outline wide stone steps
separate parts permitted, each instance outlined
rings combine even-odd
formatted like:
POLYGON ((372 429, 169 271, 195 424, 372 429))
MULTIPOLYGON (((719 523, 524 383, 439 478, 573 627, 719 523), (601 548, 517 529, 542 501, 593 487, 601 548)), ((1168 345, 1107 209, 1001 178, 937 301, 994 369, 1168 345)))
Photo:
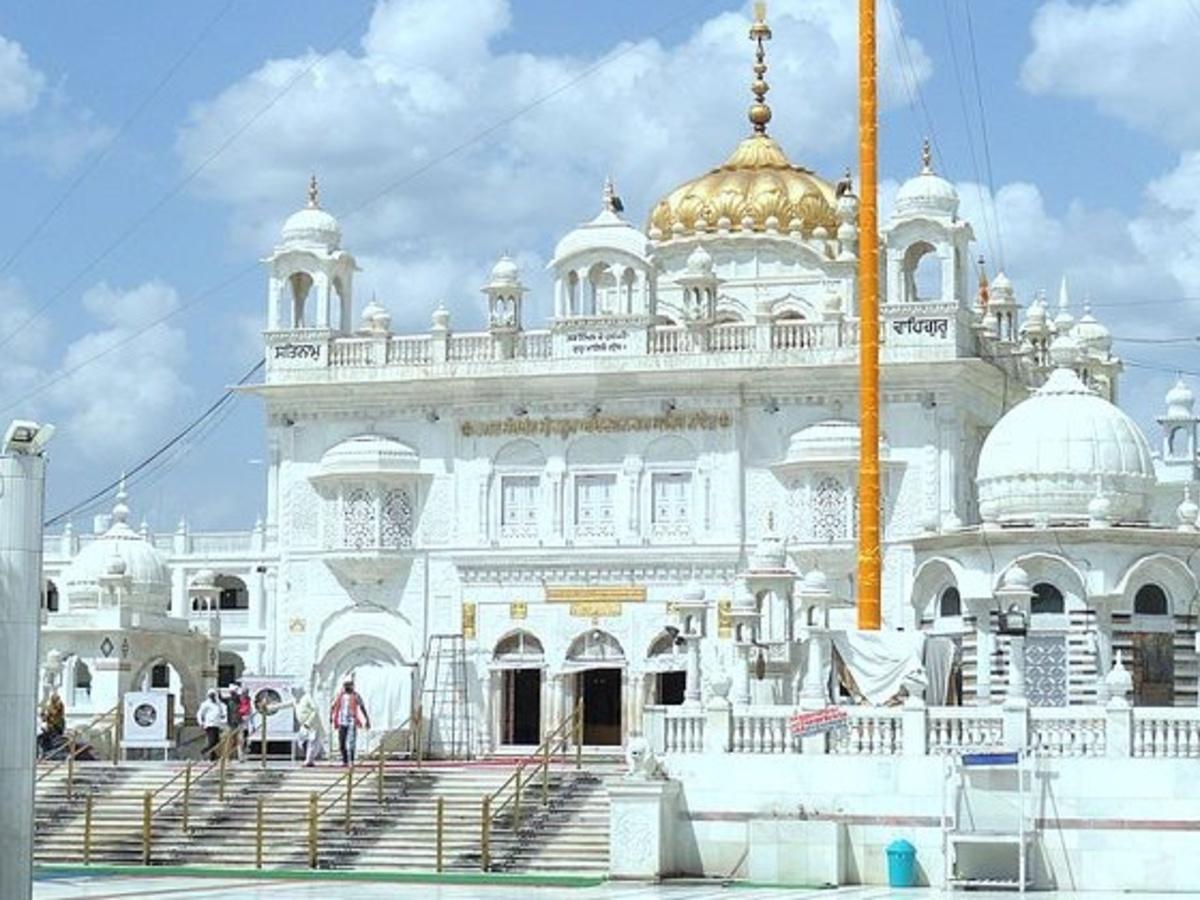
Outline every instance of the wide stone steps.
MULTIPOLYGON (((273 765, 261 769, 256 761, 228 766, 225 800, 218 800, 215 776, 210 776, 190 790, 188 831, 183 830, 181 798, 162 806, 183 784, 182 777, 155 797, 150 857, 152 864, 254 866, 258 800, 263 802, 262 866, 300 868, 309 866, 309 797, 319 793, 318 866, 370 869, 433 869, 435 864, 437 798, 443 799, 443 869, 480 870, 482 797, 496 791, 514 771, 508 761, 479 764, 432 764, 390 763, 383 768, 382 803, 377 769, 355 769, 349 834, 345 827, 345 770, 328 765, 309 768, 273 765)), ((617 770, 606 760, 577 772, 570 763, 555 763, 549 782, 549 803, 543 808, 540 779, 522 790, 520 833, 511 830, 511 803, 492 825, 490 858, 492 871, 606 873, 608 866, 608 801, 603 779, 617 770)), ((89 859, 95 864, 141 864, 143 860, 143 792, 158 789, 180 769, 171 763, 113 766, 96 763, 76 766, 74 802, 66 803, 64 773, 55 772, 38 784, 36 861, 43 863, 82 863, 84 838, 83 794, 94 796, 89 859)))

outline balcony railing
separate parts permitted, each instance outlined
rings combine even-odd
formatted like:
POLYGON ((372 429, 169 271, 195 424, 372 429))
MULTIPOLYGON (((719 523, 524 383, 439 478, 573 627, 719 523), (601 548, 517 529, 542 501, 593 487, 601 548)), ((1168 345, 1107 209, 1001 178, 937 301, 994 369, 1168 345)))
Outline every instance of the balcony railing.
POLYGON ((827 734, 803 737, 792 733, 790 722, 799 710, 789 706, 740 706, 706 709, 671 706, 649 706, 644 709, 643 730, 657 754, 720 752, 743 754, 771 754, 808 753, 857 756, 927 756, 1019 748, 1041 757, 1115 757, 1200 759, 1200 708, 1131 707, 1120 704, 1056 708, 928 707, 918 703, 897 707, 846 706, 846 725, 827 734))

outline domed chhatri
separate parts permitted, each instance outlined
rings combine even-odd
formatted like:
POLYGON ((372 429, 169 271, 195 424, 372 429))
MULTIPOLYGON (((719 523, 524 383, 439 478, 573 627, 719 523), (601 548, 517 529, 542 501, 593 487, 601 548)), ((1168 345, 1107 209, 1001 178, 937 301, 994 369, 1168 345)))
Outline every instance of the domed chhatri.
POLYGON ((959 197, 955 188, 950 182, 936 174, 932 166, 932 154, 929 142, 926 138, 922 150, 922 168, 919 174, 905 182, 896 194, 895 205, 896 215, 900 218, 924 215, 946 216, 952 219, 956 217, 959 205, 959 197))
POLYGON ((760 7, 749 33, 757 48, 751 89, 755 99, 748 111, 753 133, 742 141, 722 165, 674 189, 653 207, 647 227, 652 240, 666 240, 691 233, 788 231, 810 236, 817 227, 832 235, 838 228, 836 188, 807 168, 792 164, 778 143, 766 133, 766 126, 773 116, 765 98, 767 91, 764 42, 772 35, 760 7))
POLYGON ((339 249, 342 237, 340 225, 334 216, 319 207, 319 187, 314 174, 310 180, 307 206, 293 214, 286 220, 281 232, 282 242, 286 245, 294 245, 318 246, 330 251, 339 249))
POLYGON ((980 505, 987 505, 990 518, 1003 524, 1026 521, 1085 522, 1094 519, 1097 478, 1103 481, 1108 508, 1104 511, 1112 521, 1146 522, 1155 476, 1153 459, 1145 437, 1130 417, 1087 387, 1067 364, 1077 351, 1073 341, 1060 337, 1051 348, 1057 368, 1040 389, 1001 418, 984 441, 976 476, 980 505))

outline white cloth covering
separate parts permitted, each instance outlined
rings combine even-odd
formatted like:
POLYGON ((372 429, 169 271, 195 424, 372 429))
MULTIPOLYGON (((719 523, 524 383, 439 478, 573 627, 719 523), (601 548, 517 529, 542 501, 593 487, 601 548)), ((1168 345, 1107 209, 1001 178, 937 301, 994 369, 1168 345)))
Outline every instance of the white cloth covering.
POLYGON ((835 631, 830 635, 835 650, 853 677, 860 692, 871 705, 882 706, 895 698, 902 687, 907 688, 910 695, 921 695, 928 680, 922 663, 925 635, 920 632, 888 631, 835 631))

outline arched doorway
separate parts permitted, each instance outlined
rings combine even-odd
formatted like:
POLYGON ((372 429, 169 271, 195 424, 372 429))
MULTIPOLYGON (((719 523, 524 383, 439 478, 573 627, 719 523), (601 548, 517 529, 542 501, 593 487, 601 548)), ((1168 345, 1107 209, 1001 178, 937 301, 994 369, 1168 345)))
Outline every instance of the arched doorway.
POLYGON ((684 702, 686 686, 686 657, 675 635, 670 631, 664 631, 654 639, 647 652, 648 692, 650 703, 657 705, 680 705, 684 702))
POLYGON ((364 634, 346 638, 333 645, 323 656, 317 670, 317 698, 326 710, 347 676, 353 678, 356 692, 361 696, 370 716, 372 728, 359 736, 358 753, 369 752, 383 736, 402 725, 412 713, 414 687, 413 666, 404 661, 397 650, 388 643, 371 635, 364 634))
POLYGON ((1155 583, 1147 583, 1137 589, 1134 598, 1130 638, 1132 646, 1131 672, 1135 706, 1172 706, 1174 701, 1175 666, 1174 651, 1175 634, 1170 601, 1163 587, 1155 583))
POLYGON ((613 636, 599 629, 592 629, 576 638, 569 647, 566 660, 568 667, 575 672, 575 696, 582 701, 584 744, 596 746, 618 746, 622 744, 623 721, 622 717, 625 656, 620 644, 613 636))
POLYGON ((496 644, 493 655, 493 668, 500 671, 500 706, 499 743, 503 745, 538 745, 541 739, 541 700, 544 666, 544 653, 542 645, 532 634, 522 630, 507 635, 496 644))
POLYGON ((219 688, 225 688, 241 679, 245 668, 245 663, 240 655, 231 651, 221 650, 218 657, 218 667, 217 684, 219 688))

